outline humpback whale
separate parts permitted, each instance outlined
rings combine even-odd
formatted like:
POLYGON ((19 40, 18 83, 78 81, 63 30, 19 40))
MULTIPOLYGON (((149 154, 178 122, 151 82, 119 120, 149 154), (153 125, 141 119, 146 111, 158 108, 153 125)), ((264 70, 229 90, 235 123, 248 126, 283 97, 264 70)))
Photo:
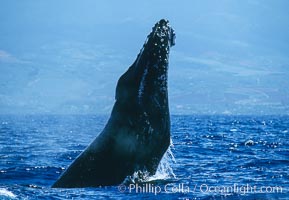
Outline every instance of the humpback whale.
POLYGON ((126 177, 134 174, 134 172, 148 172, 149 175, 154 175, 157 169, 159 163, 170 144, 170 121, 167 82, 169 57, 170 47, 175 44, 175 35, 174 31, 167 20, 163 19, 156 23, 137 57, 135 61, 119 79, 117 85, 115 95, 115 102, 109 119, 103 130, 95 139, 73 162, 53 185, 54 188, 66 188, 89 187, 116 185, 122 183, 126 177))

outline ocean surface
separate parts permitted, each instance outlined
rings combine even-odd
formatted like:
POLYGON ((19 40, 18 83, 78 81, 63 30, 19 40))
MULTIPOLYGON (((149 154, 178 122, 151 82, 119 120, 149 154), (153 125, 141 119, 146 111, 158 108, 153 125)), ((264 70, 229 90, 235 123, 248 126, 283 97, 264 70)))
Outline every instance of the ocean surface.
POLYGON ((15 115, 0 115, 0 199, 142 199, 276 199, 289 199, 289 116, 175 116, 171 116, 171 130, 172 144, 168 152, 163 159, 156 175, 143 182, 110 187, 71 189, 52 189, 51 186, 75 158, 87 147, 103 128, 109 116, 78 115, 76 116, 40 115, 19 116, 15 115))

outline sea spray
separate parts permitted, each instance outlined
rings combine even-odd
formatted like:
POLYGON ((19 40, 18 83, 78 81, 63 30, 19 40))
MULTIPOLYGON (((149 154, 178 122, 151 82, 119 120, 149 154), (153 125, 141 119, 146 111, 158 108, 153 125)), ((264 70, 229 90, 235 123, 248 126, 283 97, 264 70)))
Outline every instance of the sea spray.
POLYGON ((175 158, 171 149, 174 147, 173 144, 172 139, 171 142, 170 146, 164 155, 160 162, 156 172, 153 176, 150 176, 148 171, 140 171, 140 170, 136 172, 131 176, 129 176, 124 180, 123 184, 127 184, 126 185, 131 183, 135 184, 136 183, 153 182, 159 180, 165 180, 173 178, 174 180, 176 177, 176 175, 175 175, 171 166, 171 164, 176 162, 175 159, 175 158))

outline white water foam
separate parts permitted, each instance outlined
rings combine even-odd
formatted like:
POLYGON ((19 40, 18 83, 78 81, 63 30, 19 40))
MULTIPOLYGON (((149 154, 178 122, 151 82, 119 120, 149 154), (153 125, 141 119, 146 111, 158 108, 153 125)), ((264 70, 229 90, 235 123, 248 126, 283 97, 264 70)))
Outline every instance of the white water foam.
POLYGON ((150 182, 160 180, 175 179, 176 177, 171 166, 171 164, 176 162, 175 159, 175 158, 171 150, 172 147, 173 149, 173 144, 171 139, 171 144, 170 146, 164 155, 160 162, 156 172, 155 175, 151 176, 150 177, 149 172, 145 171, 139 171, 135 172, 132 176, 128 176, 124 181, 123 183, 125 184, 128 183, 137 183, 150 182))
POLYGON ((5 188, 0 188, 0 198, 1 200, 3 196, 5 200, 5 198, 11 198, 13 199, 16 198, 16 195, 9 191, 5 188))
POLYGON ((159 165, 155 175, 148 177, 148 181, 159 180, 163 180, 173 178, 175 179, 176 177, 171 166, 172 163, 176 163, 176 161, 172 151, 171 152, 171 148, 175 147, 173 145, 173 143, 171 139, 171 144, 170 146, 164 155, 159 165))

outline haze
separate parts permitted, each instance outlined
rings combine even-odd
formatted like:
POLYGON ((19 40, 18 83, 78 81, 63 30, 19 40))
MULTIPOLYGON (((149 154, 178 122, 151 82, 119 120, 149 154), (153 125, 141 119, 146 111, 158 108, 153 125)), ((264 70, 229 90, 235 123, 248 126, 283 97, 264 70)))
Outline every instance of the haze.
POLYGON ((285 0, 269 1, 254 0, 242 1, 217 0, 179 1, 124 1, 62 0, 39 1, 35 0, 17 1, 12 0, 0 2, 0 114, 109 114, 114 103, 115 86, 119 77, 133 63, 153 25, 162 18, 168 19, 176 32, 176 45, 171 49, 169 75, 169 97, 171 114, 276 114, 280 115, 289 114, 289 54, 289 2, 285 0))

